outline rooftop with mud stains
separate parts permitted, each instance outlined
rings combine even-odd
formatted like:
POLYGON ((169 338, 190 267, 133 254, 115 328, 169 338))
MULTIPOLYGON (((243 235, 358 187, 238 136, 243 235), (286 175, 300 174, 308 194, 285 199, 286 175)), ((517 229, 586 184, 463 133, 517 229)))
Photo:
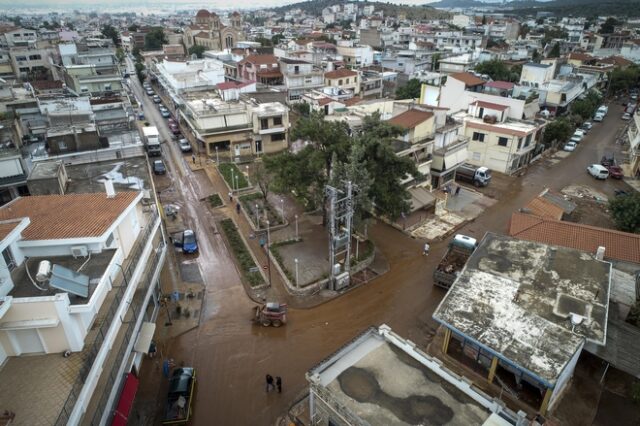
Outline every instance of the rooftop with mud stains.
POLYGON ((369 329, 340 350, 308 372, 307 377, 310 383, 314 401, 313 407, 315 418, 326 416, 345 419, 351 424, 392 425, 426 425, 437 424, 460 425, 516 425, 516 414, 505 408, 500 401, 492 399, 473 386, 470 381, 447 370, 438 360, 427 355, 410 342, 393 333, 385 324, 379 327, 369 329))
POLYGON ((516 239, 488 232, 435 312, 433 317, 447 327, 522 368, 551 385, 555 384, 558 377, 573 355, 582 348, 584 340, 600 345, 605 345, 611 273, 611 264, 596 259, 590 254, 573 249, 516 239))

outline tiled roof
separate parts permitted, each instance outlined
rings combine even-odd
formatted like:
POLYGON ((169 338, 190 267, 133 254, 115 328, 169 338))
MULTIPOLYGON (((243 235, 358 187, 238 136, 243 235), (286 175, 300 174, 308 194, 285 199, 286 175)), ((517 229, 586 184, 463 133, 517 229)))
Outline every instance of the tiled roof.
POLYGON ((449 76, 450 77, 465 83, 466 86, 475 86, 480 85, 485 83, 485 81, 478 77, 470 73, 466 72, 460 72, 458 73, 454 73, 449 76))
POLYGON ((248 56, 238 63, 242 64, 247 63, 251 63, 255 65, 265 65, 278 64, 278 60, 275 55, 265 54, 254 54, 248 56))
POLYGON ((640 235, 575 223, 542 218, 528 214, 520 213, 512 213, 509 229, 509 235, 521 239, 577 249, 594 254, 599 246, 605 247, 605 258, 636 263, 640 263, 640 235))
POLYGON ((568 59, 573 60, 585 61, 593 59, 591 55, 580 52, 573 52, 568 55, 568 59))
POLYGON ((80 238, 96 237, 104 234, 113 223, 140 194, 139 192, 118 192, 113 198, 108 198, 105 193, 29 196, 16 199, 0 208, 0 220, 7 220, 28 217, 31 223, 22 233, 24 240, 38 240, 80 238))
POLYGON ((490 81, 485 84, 485 87, 495 88, 501 90, 510 90, 514 88, 515 84, 510 82, 504 81, 490 81))
POLYGON ((388 121, 391 124, 402 127, 408 129, 414 128, 428 119, 435 115, 431 112, 423 111, 415 109, 411 109, 395 116, 388 121))
POLYGON ((526 212, 543 218, 555 219, 556 220, 561 220, 564 212, 564 210, 550 201, 544 198, 540 197, 536 197, 529 202, 524 208, 526 212))
POLYGON ((484 101, 476 101, 472 104, 480 107, 485 108, 501 111, 505 110, 509 108, 509 106, 507 105, 498 104, 484 101))
POLYGON ((16 220, 12 221, 8 221, 0 223, 0 241, 1 241, 5 238, 20 224, 20 220, 16 220))
POLYGON ((333 71, 327 72, 324 74, 325 78, 330 79, 342 78, 349 77, 357 76, 358 74, 357 72, 347 69, 343 68, 333 71))
POLYGON ((202 9, 197 12, 196 17, 207 17, 211 16, 211 13, 208 11, 204 9, 202 9))

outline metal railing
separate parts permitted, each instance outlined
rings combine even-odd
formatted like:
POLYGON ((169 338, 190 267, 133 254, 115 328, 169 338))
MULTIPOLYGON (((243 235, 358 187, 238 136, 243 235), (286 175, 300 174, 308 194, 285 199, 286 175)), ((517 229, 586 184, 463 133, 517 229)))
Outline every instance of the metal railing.
POLYGON ((92 343, 90 348, 84 353, 85 359, 77 377, 61 410, 55 423, 56 426, 61 426, 66 425, 73 410, 95 360, 114 318, 115 314, 119 307, 129 282, 141 260, 141 255, 147 242, 155 228, 156 222, 159 216, 156 208, 154 208, 147 226, 138 240, 138 242, 130 254, 131 263, 126 267, 122 268, 125 285, 113 288, 114 293, 113 299, 92 343))

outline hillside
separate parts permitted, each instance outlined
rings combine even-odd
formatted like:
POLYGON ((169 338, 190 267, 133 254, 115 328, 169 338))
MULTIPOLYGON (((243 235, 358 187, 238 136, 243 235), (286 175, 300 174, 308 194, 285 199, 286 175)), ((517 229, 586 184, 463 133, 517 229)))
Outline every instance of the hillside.
POLYGON ((584 16, 588 17, 605 15, 613 15, 635 17, 640 15, 640 0, 555 0, 547 1, 525 0, 510 1, 504 4, 498 5, 494 3, 488 3, 476 0, 442 0, 435 3, 428 3, 429 6, 437 8, 489 8, 498 12, 510 11, 517 15, 523 16, 534 15, 538 12, 551 12, 559 16, 584 16))
MULTIPOLYGON (((431 5, 419 6, 396 5, 388 3, 361 1, 357 3, 359 6, 370 5, 374 5, 377 10, 382 10, 385 16, 396 16, 399 14, 405 14, 408 19, 414 19, 418 20, 423 19, 446 18, 449 14, 444 11, 434 9, 431 5)), ((350 3, 354 1, 340 0, 312 0, 269 9, 281 14, 296 9, 300 9, 309 14, 317 16, 321 15, 323 9, 335 5, 350 3)))

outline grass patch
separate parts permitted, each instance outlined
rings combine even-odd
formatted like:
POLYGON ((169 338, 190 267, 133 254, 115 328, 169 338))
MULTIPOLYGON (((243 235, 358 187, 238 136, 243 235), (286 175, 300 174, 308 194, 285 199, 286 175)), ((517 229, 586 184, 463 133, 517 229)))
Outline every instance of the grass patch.
POLYGON ((222 163, 218 165, 218 169, 230 188, 241 189, 248 188, 249 184, 244 174, 240 172, 240 171, 236 165, 231 163, 222 163), (232 175, 236 175, 236 182, 232 184, 232 175))
POLYGON ((239 199, 254 226, 257 226, 256 222, 256 208, 255 210, 256 203, 259 207, 260 215, 260 228, 266 228, 266 223, 264 215, 265 207, 266 209, 266 213, 271 226, 275 226, 283 224, 282 215, 279 209, 274 208, 269 202, 264 200, 264 198, 260 192, 240 196, 239 199))
POLYGON ((249 251, 241 237, 235 225, 231 219, 225 219, 220 222, 223 231, 230 246, 231 250, 240 266, 241 272, 251 287, 255 287, 264 284, 264 280, 259 271, 251 272, 251 268, 260 268, 255 263, 249 251))
POLYGON ((273 256, 278 263, 288 279, 295 287, 295 278, 292 273, 288 269, 284 263, 281 253, 279 251, 278 247, 286 244, 273 244, 270 246, 270 250, 273 256))
POLYGON ((216 193, 208 197, 207 199, 211 207, 214 208, 219 207, 223 205, 223 202, 220 196, 216 193))

